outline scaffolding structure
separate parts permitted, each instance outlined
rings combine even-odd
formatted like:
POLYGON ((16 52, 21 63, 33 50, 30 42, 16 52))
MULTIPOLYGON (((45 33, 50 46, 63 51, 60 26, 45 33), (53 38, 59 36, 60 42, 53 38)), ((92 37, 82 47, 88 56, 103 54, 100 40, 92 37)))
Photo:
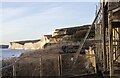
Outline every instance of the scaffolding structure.
POLYGON ((117 75, 116 74, 116 70, 120 70, 118 63, 120 63, 120 14, 119 16, 120 12, 120 2, 112 2, 108 1, 106 2, 103 0, 103 2, 102 2, 98 13, 97 18, 95 22, 95 40, 100 40, 98 41, 100 42, 95 44, 96 49, 95 49, 97 61, 96 61, 100 68, 99 69, 105 73, 108 73, 110 77, 111 76, 117 75))

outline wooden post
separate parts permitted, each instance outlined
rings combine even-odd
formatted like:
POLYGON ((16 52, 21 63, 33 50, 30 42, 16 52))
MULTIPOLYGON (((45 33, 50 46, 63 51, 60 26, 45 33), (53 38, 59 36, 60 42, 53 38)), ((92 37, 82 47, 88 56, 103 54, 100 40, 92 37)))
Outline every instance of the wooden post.
POLYGON ((59 60, 60 72, 60 76, 62 76, 62 54, 59 54, 59 60))
MULTIPOLYGON (((117 55, 118 42, 114 42, 114 45, 117 45, 113 48, 115 49, 114 52, 115 52, 114 55, 114 61, 116 59, 117 55)), ((118 29, 114 28, 114 32, 113 36, 115 37, 114 40, 117 40, 118 36, 117 30, 118 29)))
MULTIPOLYGON (((119 31, 118 37, 119 35, 119 41, 120 41, 120 28, 118 28, 118 33, 119 31)), ((120 48, 118 48, 119 50, 118 51, 118 55, 120 55, 120 48)), ((118 41, 118 46, 120 46, 120 42, 119 43, 118 41)))
POLYGON ((40 72, 39 73, 41 78, 42 74, 42 66, 41 68, 42 64, 42 56, 40 54, 40 60, 39 58, 40 63, 38 64, 40 64, 39 68, 40 66, 39 70, 40 72))
MULTIPOLYGON (((116 51, 114 50, 116 50, 116 46, 114 47, 113 48, 113 61, 115 59, 115 55, 116 51)), ((112 32, 113 30, 113 40, 115 40, 116 36, 115 32, 115 28, 113 28, 112 32)), ((116 42, 113 42, 113 45, 116 45, 116 42)))
POLYGON ((112 12, 110 10, 110 2, 108 0, 108 25, 109 39, 109 64, 110 68, 109 66, 110 70, 110 77, 113 76, 113 39, 112 26, 111 24, 112 20, 112 12))
POLYGON ((110 76, 113 76, 113 49, 112 42, 113 44, 112 35, 112 27, 109 23, 110 28, 109 26, 109 58, 110 62, 109 60, 110 64, 109 62, 110 68, 110 76))
POLYGON ((59 53, 57 58, 58 60, 58 69, 59 77, 57 78, 60 78, 61 74, 60 63, 60 55, 59 53))
POLYGON ((106 24, 105 20, 106 22, 105 17, 105 9, 106 11, 105 6, 105 1, 103 0, 102 5, 102 15, 103 13, 102 17, 103 15, 102 20, 102 40, 103 44, 102 42, 103 48, 103 65, 104 71, 107 71, 107 60, 106 47, 106 29, 105 22, 106 24))
POLYGON ((16 78, 16 68, 14 63, 13 68, 13 78, 16 78))

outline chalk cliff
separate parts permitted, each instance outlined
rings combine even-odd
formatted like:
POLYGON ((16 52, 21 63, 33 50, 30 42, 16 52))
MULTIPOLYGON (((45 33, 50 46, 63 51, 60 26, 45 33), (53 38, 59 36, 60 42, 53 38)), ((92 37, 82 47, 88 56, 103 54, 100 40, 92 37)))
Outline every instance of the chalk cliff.
MULTIPOLYGON (((23 49, 27 50, 30 49, 34 50, 39 49, 43 49, 47 46, 51 46, 50 45, 63 42, 63 43, 66 42, 75 42, 79 41, 86 35, 87 31, 88 30, 90 25, 86 25, 82 26, 72 27, 67 28, 55 29, 55 31, 51 34, 53 35, 45 35, 40 39, 36 40, 32 40, 20 41, 16 41, 10 42, 9 48, 14 49, 23 49)), ((91 33, 93 33, 93 35, 90 35, 90 37, 93 37, 94 35, 94 27, 93 30, 91 33)))
POLYGON ((40 40, 27 40, 25 41, 18 41, 10 42, 9 48, 12 49, 26 49, 24 50, 29 49, 38 49, 38 47, 36 47, 40 44, 36 44, 40 42, 40 40))

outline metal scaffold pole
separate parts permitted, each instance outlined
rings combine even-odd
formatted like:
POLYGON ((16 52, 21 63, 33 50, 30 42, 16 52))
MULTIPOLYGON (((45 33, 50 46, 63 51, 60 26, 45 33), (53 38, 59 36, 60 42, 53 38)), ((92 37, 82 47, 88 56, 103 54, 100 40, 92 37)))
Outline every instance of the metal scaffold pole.
POLYGON ((104 71, 107 71, 107 59, 106 46, 106 33, 105 35, 106 31, 106 27, 105 24, 106 26, 105 22, 106 24, 105 20, 106 22, 105 17, 106 19, 105 14, 105 9, 106 11, 105 6, 105 0, 103 0, 102 5, 102 40, 103 44, 102 42, 103 48, 103 65, 104 71))
POLYGON ((110 11, 110 0, 108 0, 108 25, 109 39, 108 38, 109 45, 108 43, 109 47, 109 64, 110 68, 109 66, 110 70, 110 77, 113 76, 113 40, 112 27, 111 23, 112 21, 112 11, 110 11))

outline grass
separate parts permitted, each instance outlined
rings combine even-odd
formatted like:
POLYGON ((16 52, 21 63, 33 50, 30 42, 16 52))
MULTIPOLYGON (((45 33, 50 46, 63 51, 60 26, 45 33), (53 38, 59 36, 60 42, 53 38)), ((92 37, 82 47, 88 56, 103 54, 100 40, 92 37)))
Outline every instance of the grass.
MULTIPOLYGON (((17 76, 41 76, 39 75, 46 76, 58 76, 63 75, 61 76, 70 75, 78 75, 87 73, 91 73, 95 72, 93 70, 90 62, 88 62, 89 60, 85 57, 81 55, 79 57, 76 64, 75 65, 74 70, 73 68, 72 72, 68 73, 68 72, 71 68, 71 64, 72 64, 71 58, 73 57, 73 53, 62 54, 60 53, 64 51, 61 50, 61 46, 65 45, 67 44, 60 44, 62 45, 57 44, 55 45, 54 45, 45 49, 41 50, 36 50, 32 52, 26 52, 24 53, 19 57, 20 61, 15 64, 15 67, 17 76), (86 68, 86 62, 88 63, 90 67, 88 68, 86 68), (60 58, 61 55, 61 60, 60 58)), ((11 76, 13 75, 13 71, 12 66, 8 68, 3 70, 2 74, 4 75, 2 76, 11 76)), ((14 62, 15 59, 11 59, 3 61, 3 66, 6 66, 14 62)))

